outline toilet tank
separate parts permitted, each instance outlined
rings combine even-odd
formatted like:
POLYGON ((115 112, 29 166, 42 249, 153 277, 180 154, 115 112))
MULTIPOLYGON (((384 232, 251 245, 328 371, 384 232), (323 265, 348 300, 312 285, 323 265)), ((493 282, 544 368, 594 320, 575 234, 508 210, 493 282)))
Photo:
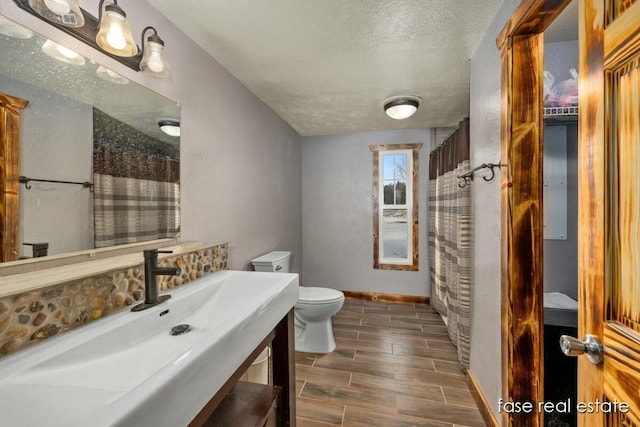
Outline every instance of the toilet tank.
POLYGON ((277 272, 288 273, 291 253, 290 251, 274 251, 254 259, 251 261, 254 267, 255 271, 264 272, 277 272))

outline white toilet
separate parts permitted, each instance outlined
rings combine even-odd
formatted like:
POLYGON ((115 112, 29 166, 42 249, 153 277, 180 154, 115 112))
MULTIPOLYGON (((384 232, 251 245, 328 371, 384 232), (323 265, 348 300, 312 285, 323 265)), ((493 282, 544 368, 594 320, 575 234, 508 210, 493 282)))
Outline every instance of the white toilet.
MULTIPOLYGON (((336 347, 332 326, 331 319, 342 307, 344 302, 344 295, 341 291, 329 288, 300 286, 299 291, 299 298, 294 310, 295 318, 295 350, 300 352, 315 353, 329 353, 334 351, 336 347)), ((290 251, 275 251, 251 260, 256 271, 269 272, 289 272, 290 251)))

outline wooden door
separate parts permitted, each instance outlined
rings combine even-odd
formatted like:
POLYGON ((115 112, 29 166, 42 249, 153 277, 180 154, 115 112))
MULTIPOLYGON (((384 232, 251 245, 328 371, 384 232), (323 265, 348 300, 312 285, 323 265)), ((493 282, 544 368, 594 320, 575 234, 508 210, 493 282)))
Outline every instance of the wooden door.
POLYGON ((596 365, 583 356, 579 358, 578 399, 577 403, 592 406, 577 407, 580 426, 640 426, 640 0, 580 0, 580 27, 579 222, 579 338, 592 335, 601 341, 604 351, 602 361, 596 365), (621 404, 629 404, 628 411, 621 404))
POLYGON ((19 199, 19 138, 20 110, 27 106, 28 101, 5 94, 0 92, 0 262, 17 260, 19 255, 18 249, 19 243, 18 239, 19 199))

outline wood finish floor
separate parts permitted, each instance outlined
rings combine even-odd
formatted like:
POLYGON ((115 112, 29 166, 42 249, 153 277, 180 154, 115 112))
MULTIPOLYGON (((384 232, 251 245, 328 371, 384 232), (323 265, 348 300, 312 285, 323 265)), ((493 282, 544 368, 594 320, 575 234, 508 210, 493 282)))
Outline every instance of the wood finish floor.
POLYGON ((391 427, 426 426, 449 427, 467 426, 472 427, 485 425, 466 384, 466 377, 458 366, 456 349, 449 339, 443 321, 428 305, 387 303, 356 300, 346 300, 342 310, 332 319, 337 345, 336 351, 327 355, 296 353, 297 423, 298 427, 325 427, 329 426, 368 427, 376 426, 391 427))

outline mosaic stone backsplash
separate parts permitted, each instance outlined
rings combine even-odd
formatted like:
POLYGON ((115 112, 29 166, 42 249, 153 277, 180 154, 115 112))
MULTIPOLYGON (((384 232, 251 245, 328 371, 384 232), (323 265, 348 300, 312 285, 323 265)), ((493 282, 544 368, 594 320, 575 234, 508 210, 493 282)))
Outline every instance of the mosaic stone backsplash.
MULTIPOLYGON (((144 300, 144 273, 143 264, 137 267, 114 271, 35 290, 0 298, 0 358, 42 341, 47 338, 64 332, 122 310, 144 300)), ((228 245, 224 244, 209 248, 175 256, 159 261, 159 267, 178 267, 182 270, 180 276, 157 276, 160 292, 185 284, 200 277, 206 273, 227 269, 228 245)))

